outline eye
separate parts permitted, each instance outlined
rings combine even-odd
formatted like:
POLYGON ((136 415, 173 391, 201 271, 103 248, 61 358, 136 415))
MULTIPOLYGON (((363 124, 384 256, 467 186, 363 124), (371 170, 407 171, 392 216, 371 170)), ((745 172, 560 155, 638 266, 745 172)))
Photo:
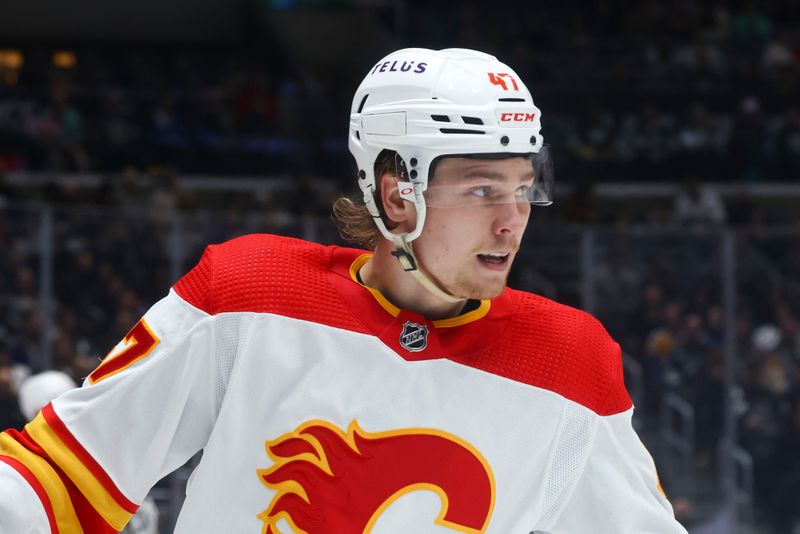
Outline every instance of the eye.
POLYGON ((481 198, 486 198, 491 196, 491 187, 487 186, 479 186, 481 187, 476 187, 469 189, 468 194, 481 198))

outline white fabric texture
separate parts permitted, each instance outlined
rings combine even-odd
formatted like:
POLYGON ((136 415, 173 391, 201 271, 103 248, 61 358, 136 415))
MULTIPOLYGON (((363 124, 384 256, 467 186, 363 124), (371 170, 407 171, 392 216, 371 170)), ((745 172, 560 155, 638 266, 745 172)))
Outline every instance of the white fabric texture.
POLYGON ((632 409, 626 412, 598 419, 595 439, 581 476, 577 479, 571 496, 561 504, 560 513, 555 521, 541 526, 545 531, 556 533, 611 532, 622 534, 659 534, 686 533, 685 529, 676 522, 665 519, 673 516, 672 507, 659 490, 655 467, 651 457, 631 426, 632 409))
POLYGON ((0 534, 50 534, 50 526, 44 509, 38 497, 26 480, 7 464, 0 462, 0 534))

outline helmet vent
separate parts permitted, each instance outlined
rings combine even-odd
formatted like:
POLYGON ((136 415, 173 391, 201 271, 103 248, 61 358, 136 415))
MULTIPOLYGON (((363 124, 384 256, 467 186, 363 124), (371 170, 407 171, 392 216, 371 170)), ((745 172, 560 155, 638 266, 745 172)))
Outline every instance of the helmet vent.
POLYGON ((445 115, 431 115, 431 117, 434 121, 441 122, 451 122, 449 116, 445 115))
POLYGON ((524 102, 527 101, 523 98, 500 98, 499 101, 502 102, 524 102))
POLYGON ((483 131, 466 129, 450 128, 441 128, 439 132, 446 134, 477 134, 482 135, 486 133, 483 131))
POLYGON ((482 125, 485 123, 480 118, 474 117, 462 116, 461 118, 465 124, 482 125))
POLYGON ((358 108, 357 113, 361 113, 369 96, 368 92, 367 94, 365 94, 360 103, 358 108))

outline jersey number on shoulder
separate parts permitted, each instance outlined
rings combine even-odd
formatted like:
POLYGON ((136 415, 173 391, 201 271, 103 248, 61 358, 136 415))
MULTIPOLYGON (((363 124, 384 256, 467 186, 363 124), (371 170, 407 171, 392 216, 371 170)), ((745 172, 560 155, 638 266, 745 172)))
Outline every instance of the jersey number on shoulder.
POLYGON ((94 384, 125 369, 133 364, 149 355, 152 350, 157 346, 160 340, 151 330, 144 319, 140 319, 124 338, 125 347, 117 354, 109 354, 95 370, 88 377, 89 383, 94 384))

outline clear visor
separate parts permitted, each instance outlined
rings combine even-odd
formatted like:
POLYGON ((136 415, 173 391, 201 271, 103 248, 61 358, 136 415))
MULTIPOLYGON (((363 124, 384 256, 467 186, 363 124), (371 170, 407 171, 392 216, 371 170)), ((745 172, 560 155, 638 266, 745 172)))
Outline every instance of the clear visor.
MULTIPOLYGON (((475 166, 465 165, 463 176, 446 176, 447 185, 437 184, 435 178, 428 186, 424 193, 426 205, 433 208, 452 208, 501 204, 527 203, 539 206, 546 206, 553 203, 554 186, 554 176, 548 146, 544 145, 540 152, 510 157, 508 154, 489 155, 451 156, 456 158, 463 157, 475 160, 485 160, 488 164, 475 166), (494 165, 492 161, 506 160, 518 157, 524 162, 515 159, 514 164, 502 164, 494 165)), ((458 172, 458 165, 440 169, 445 174, 458 172)))

